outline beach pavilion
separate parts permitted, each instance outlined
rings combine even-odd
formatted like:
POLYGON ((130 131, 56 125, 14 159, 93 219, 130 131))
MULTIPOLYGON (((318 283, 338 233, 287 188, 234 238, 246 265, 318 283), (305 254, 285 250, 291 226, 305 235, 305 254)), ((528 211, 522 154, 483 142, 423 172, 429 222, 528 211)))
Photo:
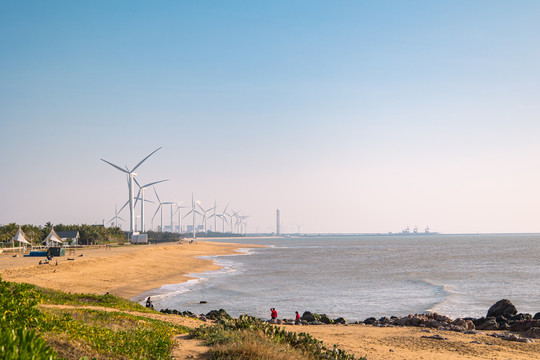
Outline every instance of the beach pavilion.
POLYGON ((52 228, 50 234, 41 242, 46 245, 44 246, 47 247, 58 247, 62 246, 63 242, 62 240, 57 234, 54 230, 54 228, 52 228))
POLYGON ((19 249, 23 251, 26 251, 27 245, 31 245, 30 240, 23 231, 20 225, 19 228, 12 240, 13 247, 15 247, 15 242, 19 242, 19 249))

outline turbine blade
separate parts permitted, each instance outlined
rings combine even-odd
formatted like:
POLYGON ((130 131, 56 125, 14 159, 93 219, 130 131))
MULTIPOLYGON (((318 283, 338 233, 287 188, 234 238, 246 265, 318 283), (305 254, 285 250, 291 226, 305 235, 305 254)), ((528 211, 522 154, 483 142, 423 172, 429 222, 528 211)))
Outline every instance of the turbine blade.
POLYGON ((145 188, 150 186, 153 185, 163 182, 170 180, 168 179, 164 180, 162 180, 150 183, 143 186, 144 188, 145 186, 145 188))
POLYGON ((162 148, 160 146, 159 148, 155 150, 147 156, 136 165, 131 171, 132 172, 136 170, 140 165, 152 155, 156 152, 162 148))
POLYGON ((107 163, 117 169, 125 173, 128 173, 129 175, 129 171, 127 171, 120 167, 112 163, 107 161, 108 160, 100 159, 103 161, 107 163))
POLYGON ((152 222, 159 211, 161 207, 161 203, 156 210, 156 211, 152 217, 152 222))
POLYGON ((153 189, 157 198, 158 201, 161 205, 161 202, 156 190, 154 186, 153 189))
POLYGON ((130 200, 126 201, 126 202, 120 209, 117 214, 118 214, 128 205, 129 201, 130 200))
MULTIPOLYGON (((136 184, 139 188, 141 188, 141 186, 138 182, 134 176, 134 180, 136 184)), ((140 189, 139 191, 140 194, 140 189)))
POLYGON ((138 201, 140 198, 141 188, 139 188, 139 190, 136 196, 135 203, 134 202, 134 207, 136 206, 138 201))

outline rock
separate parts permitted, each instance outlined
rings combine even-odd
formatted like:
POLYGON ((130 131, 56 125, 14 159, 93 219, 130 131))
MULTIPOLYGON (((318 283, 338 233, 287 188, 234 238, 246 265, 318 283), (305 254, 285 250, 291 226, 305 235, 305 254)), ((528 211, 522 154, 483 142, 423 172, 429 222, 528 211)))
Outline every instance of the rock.
POLYGON ((372 325, 377 322, 377 319, 373 317, 371 317, 366 319, 362 322, 367 325, 372 325))
POLYGON ((421 338, 426 338, 440 340, 447 340, 449 339, 441 336, 442 335, 434 334, 436 335, 428 336, 421 336, 421 338))
POLYGON ((498 330, 499 328, 499 326, 494 317, 489 317, 491 318, 487 318, 485 322, 476 327, 479 330, 498 330))
POLYGON ((209 302, 205 301, 200 301, 200 304, 206 304, 209 302))
POLYGON ((507 299, 504 299, 500 300, 490 307, 486 316, 487 317, 496 317, 501 315, 507 318, 513 316, 517 314, 517 310, 515 306, 508 300, 507 299))
POLYGON ((453 325, 464 328, 466 330, 475 330, 475 328, 476 328, 474 324, 471 320, 467 320, 460 318, 453 320, 452 325, 453 325))
POLYGON ((520 313, 518 314, 513 316, 509 318, 509 320, 514 321, 530 320, 534 319, 533 318, 531 314, 526 314, 520 313))
POLYGON ((267 321, 269 322, 267 323, 272 324, 277 324, 277 319, 272 319, 267 321))
POLYGON ((206 322, 207 322, 207 318, 203 315, 201 315, 197 318, 199 318, 199 320, 206 322))
POLYGON ((214 320, 223 319, 223 318, 227 319, 231 319, 231 316, 223 309, 219 309, 221 310, 213 310, 209 312, 209 313, 205 315, 207 319, 214 320))
POLYGON ((540 328, 540 320, 523 320, 521 321, 517 321, 510 326, 510 331, 519 332, 525 332, 532 328, 540 328))
POLYGON ((347 324, 347 322, 343 317, 339 317, 339 318, 332 320, 335 322, 333 323, 340 324, 347 324))
POLYGON ((534 315, 533 319, 538 320, 540 320, 540 312, 538 312, 534 315))
POLYGON ((315 317, 311 312, 307 311, 305 312, 304 312, 301 318, 303 320, 308 321, 306 322, 311 322, 315 321, 315 317))
POLYGON ((319 321, 325 324, 332 324, 333 322, 334 321, 330 319, 326 314, 321 314, 323 315, 320 315, 319 321))

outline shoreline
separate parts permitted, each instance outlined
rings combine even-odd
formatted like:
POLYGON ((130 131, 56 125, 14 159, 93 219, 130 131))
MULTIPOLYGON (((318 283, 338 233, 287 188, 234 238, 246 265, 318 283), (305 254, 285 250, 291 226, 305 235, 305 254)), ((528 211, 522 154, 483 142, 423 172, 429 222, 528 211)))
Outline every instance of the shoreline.
POLYGON ((256 248, 265 246, 257 245, 212 242, 204 240, 191 243, 171 243, 78 249, 63 256, 54 258, 51 265, 38 265, 39 261, 45 259, 37 257, 13 257, 13 254, 0 254, 0 275, 4 281, 25 282, 66 292, 103 294, 110 293, 128 299, 161 287, 166 284, 179 284, 194 278, 191 274, 221 269, 213 260, 201 259, 202 256, 236 255, 243 248, 256 248))

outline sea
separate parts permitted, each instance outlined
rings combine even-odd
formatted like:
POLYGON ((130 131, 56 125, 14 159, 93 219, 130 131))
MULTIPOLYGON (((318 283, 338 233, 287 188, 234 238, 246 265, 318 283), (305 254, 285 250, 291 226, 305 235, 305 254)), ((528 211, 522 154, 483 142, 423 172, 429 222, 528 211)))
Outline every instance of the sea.
POLYGON ((540 313, 540 234, 485 234, 457 235, 383 235, 252 238, 233 239, 235 243, 267 245, 265 248, 244 248, 238 255, 205 257, 222 266, 221 270, 190 274, 194 279, 180 284, 167 284, 151 292, 156 309, 174 309, 202 314, 214 309, 224 309, 233 316, 247 314, 262 318, 270 318, 270 308, 277 308, 279 318, 294 318, 295 311, 322 313, 334 318, 343 317, 349 321, 361 321, 369 317, 405 316, 409 314, 435 312, 454 318, 485 316, 490 306, 501 299, 509 299, 521 313, 540 313))

